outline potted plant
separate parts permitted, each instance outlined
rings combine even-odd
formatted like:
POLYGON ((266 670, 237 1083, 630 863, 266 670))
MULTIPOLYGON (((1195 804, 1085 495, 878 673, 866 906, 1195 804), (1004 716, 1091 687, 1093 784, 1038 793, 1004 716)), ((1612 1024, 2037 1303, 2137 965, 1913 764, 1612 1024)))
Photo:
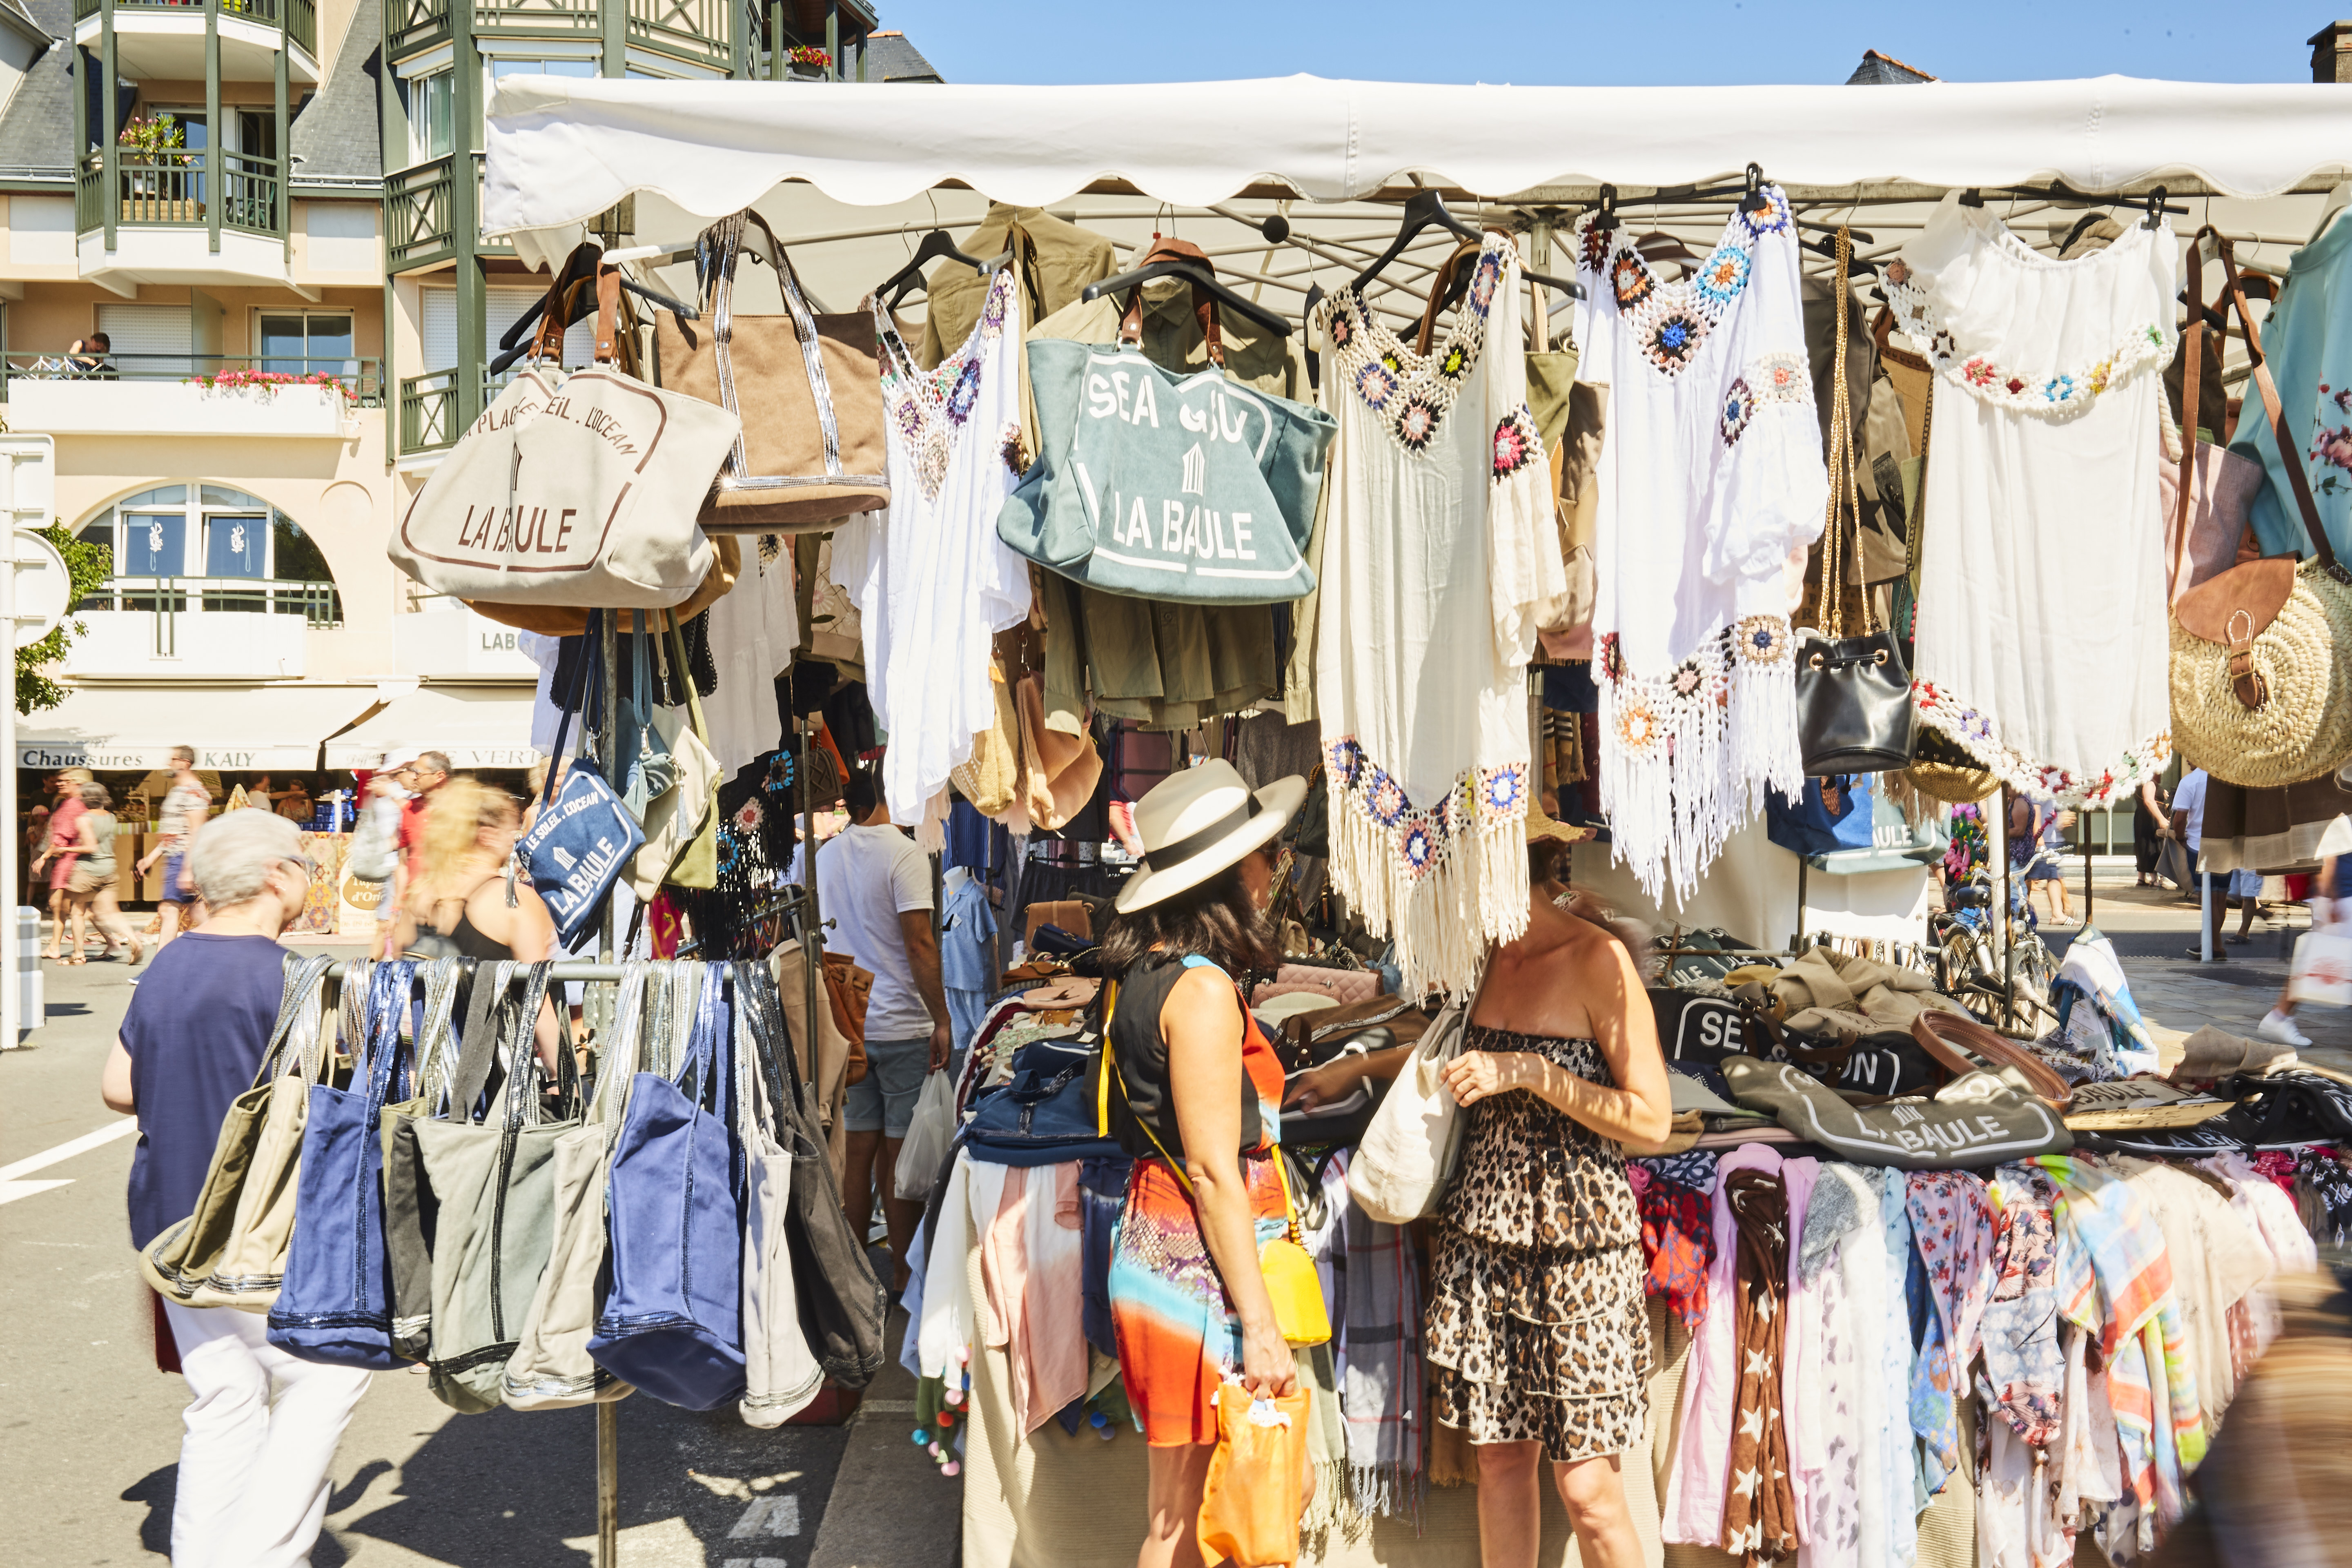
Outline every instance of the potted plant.
POLYGON ((188 198, 189 183, 184 172, 194 166, 197 155, 185 150, 184 126, 170 113, 134 116, 117 136, 120 152, 135 154, 123 172, 122 220, 128 222, 193 222, 203 217, 202 203, 188 198))
POLYGON ((787 53, 791 78, 794 79, 812 80, 823 79, 834 62, 831 54, 825 48, 811 46, 800 46, 790 48, 787 53))

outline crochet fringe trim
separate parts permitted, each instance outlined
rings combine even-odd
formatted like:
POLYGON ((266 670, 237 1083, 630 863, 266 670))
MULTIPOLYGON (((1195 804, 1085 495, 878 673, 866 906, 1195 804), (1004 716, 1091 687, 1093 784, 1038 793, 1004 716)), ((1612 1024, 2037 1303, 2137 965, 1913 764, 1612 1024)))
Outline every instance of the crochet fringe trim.
POLYGON ((2033 795, 2053 797, 2060 805, 2100 808, 2128 796, 2143 779, 2159 776, 2169 763, 2173 750, 2169 731, 2157 732, 2125 752, 2115 766, 2095 774, 2077 774, 2066 769, 2041 764, 2003 742, 1990 717, 1969 706, 1948 690, 1931 682, 1915 679, 1912 688, 1915 715, 1920 722, 1934 727, 2008 784, 2033 795))
POLYGON ((1752 616, 1710 639, 1666 677, 1635 677, 1623 671, 1614 633, 1604 636, 1598 652, 1601 735, 1599 784, 1601 809, 1611 824, 1614 858, 1629 866, 1647 896, 1658 902, 1669 879, 1677 902, 1687 901, 1729 836, 1763 808, 1768 787, 1793 796, 1803 785, 1798 739, 1791 633, 1785 616, 1752 616))
POLYGON ((1417 809, 1392 779, 1349 736, 1327 746, 1331 852, 1329 869, 1337 887, 1375 937, 1394 934, 1406 995, 1434 990, 1465 1000, 1475 987, 1490 944, 1513 940, 1528 928, 1528 904, 1525 815, 1529 763, 1514 763, 1462 774, 1441 801, 1417 809))

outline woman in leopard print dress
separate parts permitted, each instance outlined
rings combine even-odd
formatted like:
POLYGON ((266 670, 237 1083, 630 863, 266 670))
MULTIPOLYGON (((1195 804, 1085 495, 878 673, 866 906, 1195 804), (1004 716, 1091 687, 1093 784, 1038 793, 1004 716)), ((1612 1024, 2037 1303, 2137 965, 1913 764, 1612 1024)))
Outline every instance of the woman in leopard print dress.
POLYGON ((1624 1173, 1624 1144, 1654 1148, 1668 1132, 1670 1097, 1650 1005, 1632 956, 1610 929, 1535 897, 1527 934, 1497 949, 1470 1020, 1465 1048, 1444 1077, 1469 1118, 1459 1167, 1434 1227, 1426 1334, 1435 1419, 1460 1431, 1478 1450, 1482 1562, 1486 1568, 1530 1568, 1539 1539, 1539 1461, 1548 1458, 1588 1568, 1635 1568, 1641 1550, 1624 1502, 1617 1459, 1643 1433, 1651 1364, 1637 1205, 1624 1173))

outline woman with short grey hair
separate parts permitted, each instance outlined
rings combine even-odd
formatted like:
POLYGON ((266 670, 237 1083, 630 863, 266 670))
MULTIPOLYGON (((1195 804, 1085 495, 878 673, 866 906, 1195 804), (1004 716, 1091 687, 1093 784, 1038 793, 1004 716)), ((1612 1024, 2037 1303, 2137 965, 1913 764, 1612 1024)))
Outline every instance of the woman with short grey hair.
MULTIPOLYGON (((300 917, 316 868, 303 854, 299 833, 289 819, 246 808, 215 818, 194 840, 189 868, 209 918, 157 953, 132 998, 102 1079, 101 1096, 111 1110, 138 1116, 140 1131, 130 1183, 131 1243, 138 1248, 194 1210, 229 1104, 255 1080, 273 1027, 289 954, 277 939, 300 917)), ((371 1375, 362 1370, 304 1363, 267 1343, 265 1317, 234 1309, 193 1309, 163 1304, 194 1399, 185 1412, 172 1532, 172 1560, 178 1568, 298 1568, 307 1563, 324 1518, 335 1449, 371 1375)))

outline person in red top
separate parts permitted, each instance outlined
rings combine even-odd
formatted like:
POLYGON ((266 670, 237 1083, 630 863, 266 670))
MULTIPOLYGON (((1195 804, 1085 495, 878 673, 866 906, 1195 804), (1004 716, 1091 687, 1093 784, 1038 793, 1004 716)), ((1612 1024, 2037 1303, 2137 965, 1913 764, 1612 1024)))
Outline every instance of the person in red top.
POLYGON ((80 816, 88 809, 79 794, 80 785, 95 781, 88 769, 74 768, 60 773, 62 797, 49 818, 49 839, 39 862, 47 868, 48 906, 52 914, 52 935, 45 957, 53 962, 79 962, 82 955, 78 952, 69 957, 61 952, 66 934, 67 909, 66 887, 79 855, 76 846, 80 816))
MULTIPOLYGON (((425 817, 432 794, 448 781, 450 763, 445 753, 427 751, 409 753, 394 752, 388 759, 383 775, 408 796, 403 804, 397 836, 399 857, 394 878, 393 897, 382 907, 388 912, 404 908, 407 889, 418 879, 422 870, 420 861, 425 832, 425 817)), ((393 939, 388 928, 384 933, 387 942, 393 939)))

